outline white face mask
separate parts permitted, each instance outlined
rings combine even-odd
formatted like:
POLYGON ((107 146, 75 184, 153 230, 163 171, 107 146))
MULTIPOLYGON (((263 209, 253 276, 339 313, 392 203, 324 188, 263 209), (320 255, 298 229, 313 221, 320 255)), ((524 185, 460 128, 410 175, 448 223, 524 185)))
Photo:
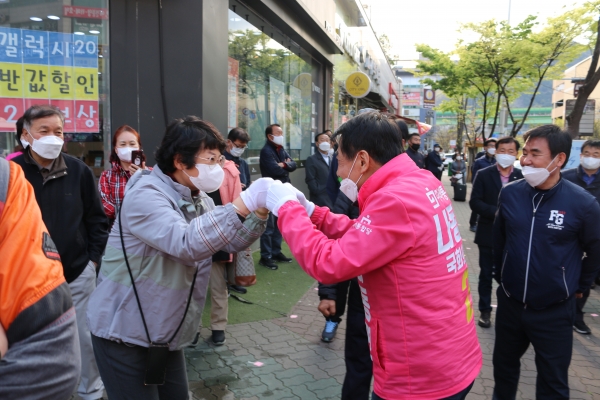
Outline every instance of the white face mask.
POLYGON ((583 168, 589 170, 594 170, 600 168, 600 160, 599 158, 587 157, 582 157, 580 161, 583 168))
POLYGON ((121 161, 127 162, 131 162, 131 155, 132 151, 136 151, 140 149, 139 148, 131 147, 119 147, 121 148, 116 148, 116 151, 118 156, 121 161))
POLYGON ((458 161, 461 161, 463 159, 461 158, 463 157, 460 156, 456 157, 457 162, 458 161))
POLYGON ((327 152, 329 151, 331 146, 329 142, 321 142, 318 146, 320 150, 325 151, 323 152, 327 152))
POLYGON ((56 159, 59 155, 63 147, 64 141, 58 137, 54 135, 44 136, 39 139, 35 139, 30 133, 29 135, 33 138, 32 150, 41 157, 45 159, 56 159))
POLYGON ((284 140, 283 136, 274 136, 273 134, 273 143, 274 143, 279 146, 283 146, 284 144, 284 140))
POLYGON ((188 177, 193 185, 198 189, 206 193, 210 193, 219 189, 224 179, 224 172, 220 165, 196 164, 196 169, 200 172, 196 178, 189 175, 183 170, 182 170, 188 177))
POLYGON ((488 154, 493 156, 494 154, 495 156, 496 150, 495 148, 494 148, 489 148, 486 150, 488 154))
POLYGON ((333 147, 332 149, 331 147, 328 151, 328 156, 332 156, 334 153, 333 147))
MULTIPOLYGON (((528 166, 524 166, 522 171, 524 178, 531 187, 536 187, 542 184, 547 180, 550 175, 557 167, 552 170, 553 171, 548 171, 547 168, 537 168, 528 166)), ((553 163, 556 157, 547 165, 549 166, 553 163)))
POLYGON ((20 141, 24 149, 25 149, 31 144, 25 140, 21 138, 20 137, 20 141))
POLYGON ((362 177, 362 173, 355 184, 350 178, 350 175, 352 171, 356 161, 358 154, 355 159, 349 172, 348 177, 342 180, 340 187, 340 191, 346 195, 352 203, 357 202, 358 193, 358 189, 357 185, 360 181, 362 177))
POLYGON ((513 165, 516 159, 516 157, 512 155, 506 154, 497 154, 495 157, 499 165, 503 168, 507 168, 512 165, 513 165))
POLYGON ((239 148, 233 145, 230 151, 230 154, 235 157, 240 157, 244 152, 246 148, 239 148))

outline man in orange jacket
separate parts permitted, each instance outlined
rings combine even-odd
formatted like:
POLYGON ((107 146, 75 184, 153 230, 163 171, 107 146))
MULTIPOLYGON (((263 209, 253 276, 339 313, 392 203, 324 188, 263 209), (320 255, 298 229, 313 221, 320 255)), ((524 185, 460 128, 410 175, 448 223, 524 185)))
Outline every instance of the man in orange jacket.
POLYGON ((59 254, 43 222, 33 189, 25 178, 22 169, 17 165, 0 158, 0 261, 0 351, 0 398, 12 398, 17 399, 39 397, 58 399, 68 399, 77 386, 80 373, 81 363, 75 313, 69 288, 65 280, 59 254))

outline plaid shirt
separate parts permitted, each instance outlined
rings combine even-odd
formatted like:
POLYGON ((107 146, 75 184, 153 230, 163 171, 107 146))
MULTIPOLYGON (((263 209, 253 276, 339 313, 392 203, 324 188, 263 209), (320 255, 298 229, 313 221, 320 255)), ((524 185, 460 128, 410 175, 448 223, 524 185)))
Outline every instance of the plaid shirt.
POLYGON ((111 224, 114 222, 116 215, 116 211, 119 207, 123 198, 126 185, 130 177, 130 173, 122 168, 120 164, 113 162, 111 170, 106 170, 102 172, 99 182, 99 189, 104 210, 111 224))

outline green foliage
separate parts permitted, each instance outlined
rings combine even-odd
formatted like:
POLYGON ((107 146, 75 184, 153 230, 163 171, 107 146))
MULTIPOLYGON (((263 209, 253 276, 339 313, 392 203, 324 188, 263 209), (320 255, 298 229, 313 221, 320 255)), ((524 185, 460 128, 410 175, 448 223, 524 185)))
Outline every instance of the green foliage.
POLYGON ((396 54, 392 54, 392 48, 389 37, 388 38, 387 34, 383 34, 378 37, 379 41, 385 56, 387 60, 390 65, 393 65, 395 60, 396 60, 400 57, 396 54))

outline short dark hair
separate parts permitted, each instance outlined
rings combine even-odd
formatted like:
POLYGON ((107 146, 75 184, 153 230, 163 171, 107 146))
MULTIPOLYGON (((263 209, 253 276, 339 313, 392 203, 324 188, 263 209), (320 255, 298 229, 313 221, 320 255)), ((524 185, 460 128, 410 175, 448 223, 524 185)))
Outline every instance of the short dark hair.
POLYGON ((315 142, 317 142, 319 137, 319 136, 323 135, 326 135, 331 136, 326 132, 332 132, 328 130, 324 131, 320 133, 317 133, 315 136, 315 142))
MULTIPOLYGON (((552 158, 554 158, 560 153, 565 153, 567 161, 569 159, 572 143, 572 139, 569 134, 556 125, 550 124, 544 125, 532 129, 526 132, 523 137, 526 143, 529 139, 536 138, 545 138, 550 149, 552 158)), ((564 163, 563 168, 568 163, 564 163)))
POLYGON ((588 139, 590 140, 586 140, 582 145, 581 149, 581 153, 583 153, 585 147, 590 147, 599 148, 600 150, 600 140, 588 139))
POLYGON ((420 138, 420 134, 416 133, 413 133, 408 136, 408 140, 409 140, 413 137, 416 136, 420 138))
POLYGON ((195 155, 200 151, 204 149, 218 149, 222 154, 226 146, 225 141, 220 133, 214 125, 195 116, 188 116, 182 119, 177 119, 171 122, 167 128, 161 143, 155 154, 157 164, 161 171, 168 174, 175 171, 174 162, 179 155, 181 162, 185 164, 187 168, 191 168, 196 164, 195 159, 195 155))
POLYGON ((273 127, 276 127, 274 126, 280 127, 280 125, 275 123, 276 124, 272 124, 266 127, 265 132, 265 136, 268 137, 268 135, 272 134, 273 127))
POLYGON ((397 124, 390 120, 384 115, 378 111, 371 111, 359 115, 349 120, 338 128, 333 138, 339 139, 339 146, 347 158, 355 158, 357 153, 362 150, 366 151, 375 161, 383 165, 403 152, 401 136, 397 124))
POLYGON ((16 122, 16 132, 15 139, 16 137, 16 142, 18 145, 22 145, 22 144, 20 140, 23 130, 23 124, 24 118, 22 115, 16 122))
POLYGON ((484 147, 488 146, 490 143, 494 143, 497 142, 497 139, 493 138, 489 138, 485 140, 483 146, 484 144, 484 147))
POLYGON ((235 127, 229 131, 227 139, 233 142, 237 140, 241 141, 242 142, 247 143, 250 141, 250 137, 248 133, 244 129, 239 127, 235 127))
POLYGON ((29 131, 32 123, 35 120, 52 116, 58 116, 60 119, 63 126, 65 120, 64 115, 61 110, 57 107, 52 105, 33 105, 25 111, 22 117, 23 119, 23 128, 29 131))
POLYGON ((409 133, 408 126, 404 121, 400 119, 396 119, 395 122, 399 129, 401 133, 402 137, 405 141, 408 141, 411 135, 409 133))
POLYGON ((508 136, 510 137, 503 137, 496 141, 495 148, 498 149, 499 145, 503 144, 514 143, 515 143, 516 147, 516 150, 519 151, 520 147, 520 143, 512 137, 508 136))

